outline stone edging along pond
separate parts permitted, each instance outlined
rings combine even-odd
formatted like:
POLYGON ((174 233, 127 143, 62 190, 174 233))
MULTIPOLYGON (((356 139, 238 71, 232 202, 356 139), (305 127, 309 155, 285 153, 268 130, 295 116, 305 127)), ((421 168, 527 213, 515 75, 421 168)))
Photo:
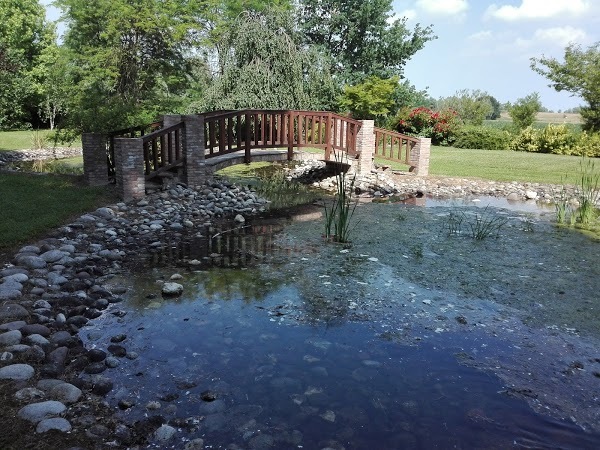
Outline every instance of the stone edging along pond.
MULTIPOLYGON (((85 349, 78 334, 82 327, 105 314, 120 316, 126 314, 118 307, 126 288, 112 286, 109 282, 112 274, 122 272, 127 261, 148 249, 162 246, 168 239, 187 233, 195 233, 217 220, 228 217, 243 223, 244 217, 264 210, 266 202, 248 189, 217 181, 192 189, 178 185, 167 191, 155 194, 133 204, 118 203, 83 215, 38 243, 21 248, 10 264, 0 270, 0 379, 14 382, 14 398, 20 406, 15 412, 20 418, 30 422, 38 434, 53 430, 65 432, 86 430, 87 437, 100 441, 110 438, 125 446, 136 440, 135 431, 126 425, 103 421, 101 416, 88 411, 82 420, 82 405, 101 404, 103 396, 111 391, 110 369, 138 356, 126 349, 126 336, 113 336, 107 349, 85 349)), ((360 181, 364 195, 377 197, 392 194, 416 195, 425 191, 432 196, 505 195, 517 194, 520 198, 545 198, 551 188, 534 189, 537 185, 504 184, 504 191, 487 182, 479 183, 467 180, 440 180, 401 176, 394 181, 377 172, 360 181)))
POLYGON ((85 349, 78 335, 80 329, 103 314, 124 315, 118 306, 125 289, 105 284, 113 273, 122 271, 125 262, 147 248, 160 247, 165 239, 184 233, 194 233, 213 222, 229 216, 242 223, 244 216, 254 214, 263 209, 266 203, 247 188, 238 187, 222 182, 214 182, 193 190, 179 185, 166 192, 155 194, 134 204, 120 203, 83 215, 38 243, 21 248, 10 264, 0 270, 0 380, 14 381, 14 396, 21 406, 16 413, 20 418, 30 422, 38 434, 53 430, 64 432, 86 428, 88 437, 102 439, 109 436, 126 445, 132 440, 132 432, 125 426, 109 428, 88 418, 94 415, 88 410, 85 426, 80 421, 78 404, 95 399, 98 403, 114 386, 105 372, 128 358, 135 359, 138 355, 128 351, 123 343, 124 337, 115 337, 107 349, 85 349))

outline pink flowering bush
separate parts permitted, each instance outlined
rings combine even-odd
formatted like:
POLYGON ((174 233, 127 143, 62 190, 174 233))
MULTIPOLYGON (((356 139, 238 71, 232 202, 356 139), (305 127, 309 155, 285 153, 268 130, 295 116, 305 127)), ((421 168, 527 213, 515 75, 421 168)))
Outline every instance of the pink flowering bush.
POLYGON ((413 136, 429 137, 434 145, 450 145, 454 139, 454 135, 459 128, 460 124, 457 112, 451 109, 447 109, 440 111, 434 111, 426 107, 404 108, 398 112, 396 117, 397 121, 396 130, 400 133, 413 136))

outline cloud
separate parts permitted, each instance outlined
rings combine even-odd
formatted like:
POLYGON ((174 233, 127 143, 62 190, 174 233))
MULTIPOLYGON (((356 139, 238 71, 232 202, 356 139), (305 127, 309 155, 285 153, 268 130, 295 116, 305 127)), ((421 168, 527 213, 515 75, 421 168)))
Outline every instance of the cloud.
POLYGON ((484 41, 489 40, 493 37, 493 33, 491 31, 487 30, 486 31, 482 31, 472 34, 467 37, 468 40, 473 41, 484 41))
POLYGON ((541 29, 536 30, 534 34, 534 40, 541 41, 556 45, 560 47, 566 47, 569 43, 574 42, 580 43, 587 40, 587 33, 581 29, 568 26, 563 27, 557 27, 541 29))
POLYGON ((439 15, 458 15, 466 12, 468 8, 468 0, 417 0, 416 6, 428 13, 439 15))
POLYGON ((590 8, 590 4, 589 0, 521 0, 520 6, 505 5, 499 6, 495 4, 490 5, 486 12, 486 17, 493 17, 500 20, 509 21, 545 19, 557 17, 570 16, 579 16, 583 14, 590 8))

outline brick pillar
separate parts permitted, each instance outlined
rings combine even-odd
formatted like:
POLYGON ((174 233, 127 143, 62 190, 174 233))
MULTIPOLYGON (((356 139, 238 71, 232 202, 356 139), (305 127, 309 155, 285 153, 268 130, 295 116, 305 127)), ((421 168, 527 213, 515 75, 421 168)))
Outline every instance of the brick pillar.
POLYGON ((431 143, 431 138, 417 138, 420 140, 411 148, 409 160, 411 166, 410 170, 419 176, 427 176, 429 172, 429 167, 431 143))
POLYGON ((144 164, 143 141, 139 138, 115 138, 115 161, 117 192, 125 202, 141 198, 145 196, 145 183, 144 164))
POLYGON ((84 178, 87 185, 91 186, 95 186, 108 184, 107 145, 107 135, 99 133, 82 133, 82 150, 84 169, 84 178))
POLYGON ((374 120, 362 120, 361 123, 362 124, 357 136, 356 141, 357 150, 360 154, 359 157, 357 173, 359 175, 364 175, 370 173, 373 167, 373 161, 375 149, 374 120))
POLYGON ((166 128, 177 124, 181 122, 182 120, 182 116, 180 115, 164 115, 163 118, 163 127, 166 128))
POLYGON ((185 183, 191 188, 202 185, 210 174, 206 167, 205 158, 204 117, 200 115, 185 115, 181 117, 185 124, 183 143, 183 150, 186 170, 185 177, 185 183))

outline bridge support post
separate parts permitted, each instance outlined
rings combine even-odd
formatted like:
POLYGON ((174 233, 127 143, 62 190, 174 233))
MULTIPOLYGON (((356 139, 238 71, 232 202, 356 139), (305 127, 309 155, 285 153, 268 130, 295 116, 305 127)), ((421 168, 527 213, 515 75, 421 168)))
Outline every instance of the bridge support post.
POLYGON ((145 197, 144 151, 142 139, 138 138, 114 138, 116 179, 117 191, 120 196, 125 202, 145 197))
POLYGON ((427 176, 429 171, 431 140, 430 138, 419 138, 419 142, 410 149, 409 162, 411 166, 411 170, 418 176, 427 176))
POLYGON ((107 141, 107 135, 99 133, 82 133, 82 151, 84 167, 84 179, 87 185, 92 186, 98 186, 108 184, 107 141))
POLYGON ((374 120, 361 120, 361 126, 356 138, 356 149, 359 154, 358 166, 355 172, 359 175, 364 175, 370 173, 373 167, 373 161, 375 149, 374 120))
POLYGON ((192 188, 203 184, 206 179, 209 175, 205 162, 205 146, 204 123, 204 117, 200 115, 185 115, 181 117, 185 124, 183 139, 183 149, 185 161, 185 183, 192 188))

